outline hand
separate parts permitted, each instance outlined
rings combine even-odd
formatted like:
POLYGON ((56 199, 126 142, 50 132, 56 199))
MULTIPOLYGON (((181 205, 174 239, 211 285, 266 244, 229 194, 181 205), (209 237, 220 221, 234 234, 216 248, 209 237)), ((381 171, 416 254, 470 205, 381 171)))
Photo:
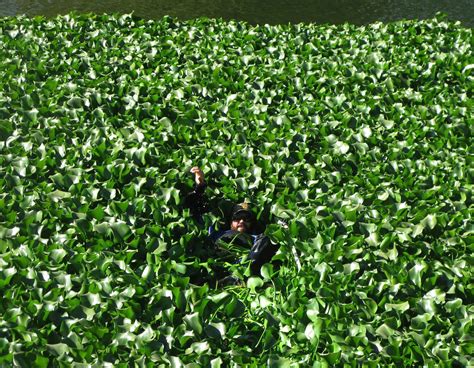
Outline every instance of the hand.
POLYGON ((199 167, 195 166, 189 171, 195 175, 195 181, 197 185, 200 185, 204 183, 205 181, 203 172, 199 167))

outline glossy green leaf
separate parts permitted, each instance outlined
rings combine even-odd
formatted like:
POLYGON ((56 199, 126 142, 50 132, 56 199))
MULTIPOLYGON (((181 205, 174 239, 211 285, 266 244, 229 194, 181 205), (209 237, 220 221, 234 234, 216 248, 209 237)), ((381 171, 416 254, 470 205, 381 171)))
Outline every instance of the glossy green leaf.
POLYGON ((54 18, 6 17, 0 19, 0 269, 1 316, 0 341, 0 366, 136 366, 143 367, 312 366, 469 366, 473 350, 469 338, 472 327, 472 180, 472 31, 439 15, 431 19, 357 25, 319 25, 315 24, 253 25, 243 22, 199 18, 183 21, 168 17, 148 21, 131 15, 68 14, 54 18), (250 202, 263 230, 279 250, 255 275, 250 272, 247 246, 215 249, 207 234, 207 226, 226 227, 233 203, 250 202), (204 227, 185 207, 185 198, 194 188, 190 167, 199 166, 205 171, 209 211, 203 217, 204 227))

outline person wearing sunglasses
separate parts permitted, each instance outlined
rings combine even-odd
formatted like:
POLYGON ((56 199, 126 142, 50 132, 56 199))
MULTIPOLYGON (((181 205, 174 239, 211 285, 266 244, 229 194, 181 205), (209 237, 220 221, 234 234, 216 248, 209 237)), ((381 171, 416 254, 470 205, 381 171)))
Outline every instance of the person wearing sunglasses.
MULTIPOLYGON (((278 246, 272 243, 268 237, 260 231, 257 225, 257 220, 254 214, 250 209, 248 203, 241 203, 233 206, 230 218, 228 221, 229 226, 218 229, 214 226, 209 227, 208 234, 211 241, 219 251, 221 255, 227 253, 245 258, 250 261, 250 270, 252 275, 260 276, 260 269, 266 263, 270 262, 278 250, 278 246)), ((198 167, 194 167, 189 171, 194 174, 196 185, 193 192, 188 195, 185 200, 185 205, 198 223, 203 224, 202 214, 209 211, 208 202, 205 196, 206 184, 203 171, 198 167)))

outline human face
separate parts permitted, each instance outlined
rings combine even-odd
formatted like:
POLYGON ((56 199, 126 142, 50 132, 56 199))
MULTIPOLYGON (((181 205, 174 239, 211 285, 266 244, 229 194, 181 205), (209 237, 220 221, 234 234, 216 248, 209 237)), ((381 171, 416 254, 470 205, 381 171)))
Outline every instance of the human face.
POLYGON ((249 217, 244 215, 239 216, 237 215, 232 219, 231 226, 231 230, 237 231, 241 233, 245 233, 249 231, 251 226, 251 222, 249 217))

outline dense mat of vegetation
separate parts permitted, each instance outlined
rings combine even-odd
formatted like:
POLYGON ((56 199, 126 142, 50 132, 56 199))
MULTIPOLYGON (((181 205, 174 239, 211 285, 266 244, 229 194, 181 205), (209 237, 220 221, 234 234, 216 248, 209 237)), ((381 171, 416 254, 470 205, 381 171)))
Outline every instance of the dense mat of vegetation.
POLYGON ((243 23, 206 20, 179 22, 169 18, 147 22, 128 16, 69 16, 54 19, 0 18, 0 346, 0 365, 41 366, 151 366, 224 367, 236 365, 305 366, 465 366, 472 364, 473 274, 472 178, 472 89, 473 83, 472 30, 440 19, 360 26, 253 26, 243 23), (195 164, 204 168, 211 183, 209 194, 231 200, 250 200, 268 225, 266 232, 280 246, 281 268, 264 267, 261 277, 247 279, 246 284, 218 289, 191 284, 189 276, 213 263, 196 260, 186 250, 206 243, 206 234, 182 207, 182 197, 193 185, 189 169, 195 164), (288 221, 288 229, 277 224, 279 218, 288 221))

